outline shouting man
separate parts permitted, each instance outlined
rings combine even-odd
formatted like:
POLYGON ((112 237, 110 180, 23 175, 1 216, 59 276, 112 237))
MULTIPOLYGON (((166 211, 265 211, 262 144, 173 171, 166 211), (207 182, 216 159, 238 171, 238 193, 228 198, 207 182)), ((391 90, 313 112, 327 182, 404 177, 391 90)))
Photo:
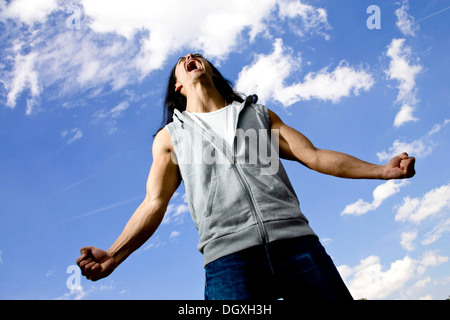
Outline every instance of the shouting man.
POLYGON ((303 299, 348 300, 353 298, 300 208, 298 199, 279 158, 296 161, 315 171, 342 178, 361 179, 402 179, 414 176, 414 158, 403 153, 393 158, 385 165, 375 165, 343 153, 317 148, 301 133, 285 124, 275 113, 257 102, 257 96, 243 97, 234 92, 230 84, 210 62, 198 54, 189 54, 178 60, 169 79, 165 103, 165 126, 156 133, 153 145, 153 160, 148 179, 146 197, 129 220, 121 234, 107 251, 92 247, 83 247, 77 262, 86 278, 95 281, 107 276, 153 235, 162 220, 172 195, 183 181, 191 215, 199 233, 198 249, 203 255, 206 275, 205 288, 205 299, 303 299))

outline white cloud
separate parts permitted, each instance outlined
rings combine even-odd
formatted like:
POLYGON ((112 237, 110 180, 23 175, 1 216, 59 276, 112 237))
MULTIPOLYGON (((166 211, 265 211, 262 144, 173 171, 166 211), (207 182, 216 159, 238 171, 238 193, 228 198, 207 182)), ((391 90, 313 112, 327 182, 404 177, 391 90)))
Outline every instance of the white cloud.
POLYGON ((117 119, 123 116, 124 112, 128 109, 130 105, 127 101, 123 101, 116 106, 107 111, 105 109, 101 109, 95 112, 92 117, 93 119, 93 123, 96 124, 100 122, 105 122, 108 129, 108 133, 111 134, 115 133, 117 130, 117 119))
POLYGON ((297 17, 301 18, 300 19, 300 24, 295 21, 295 25, 291 23, 291 27, 297 35, 302 36, 313 30, 319 34, 321 34, 328 40, 330 37, 321 31, 323 29, 330 29, 328 22, 326 9, 320 8, 316 8, 310 5, 302 3, 301 1, 292 1, 284 0, 278 2, 279 10, 279 14, 282 19, 288 18, 293 19, 297 17))
POLYGON ((16 101, 22 92, 29 89, 32 97, 28 99, 27 105, 26 114, 31 114, 33 108, 41 92, 38 73, 35 68, 35 62, 38 54, 32 52, 26 55, 23 55, 19 53, 15 56, 14 61, 13 77, 7 81, 2 81, 8 91, 6 105, 12 108, 16 107, 16 101))
POLYGON ((394 122, 394 126, 398 127, 407 122, 414 121, 418 121, 418 117, 417 119, 413 115, 414 108, 407 104, 403 104, 400 109, 400 110, 395 117, 394 122))
POLYGON ((414 245, 413 243, 416 238, 417 238, 418 232, 419 231, 413 231, 409 232, 405 232, 401 234, 401 240, 400 245, 401 243, 402 247, 409 251, 413 251, 414 249, 414 245))
POLYGON ((150 249, 154 249, 165 246, 168 243, 164 241, 163 241, 158 237, 160 236, 152 236, 151 240, 152 241, 141 250, 146 251, 150 249))
POLYGON ((126 109, 128 109, 129 105, 130 104, 126 101, 124 101, 122 102, 110 110, 111 117, 113 118, 117 118, 121 116, 126 109))
POLYGON ((94 293, 92 292, 101 291, 110 291, 114 289, 115 289, 115 285, 113 283, 105 284, 103 281, 103 284, 95 285, 91 285, 87 290, 81 285, 73 285, 69 287, 69 292, 67 292, 61 296, 54 299, 57 300, 80 300, 84 298, 88 295, 94 293))
POLYGON ((177 204, 171 203, 169 204, 162 222, 162 224, 180 224, 184 222, 185 214, 185 213, 189 212, 188 205, 184 203, 180 204, 177 204))
POLYGON ((68 95, 81 90, 87 90, 93 88, 111 86, 112 90, 117 90, 121 89, 130 82, 136 82, 140 79, 136 74, 136 69, 133 62, 137 49, 136 43, 113 36, 104 36, 105 44, 99 45, 99 39, 103 38, 85 29, 75 31, 66 29, 49 40, 43 36, 37 39, 39 45, 35 48, 39 53, 39 62, 37 66, 44 86, 49 87, 57 84, 62 90, 62 95, 68 95))
POLYGON ((450 232, 450 219, 447 219, 443 221, 439 221, 435 227, 429 232, 425 235, 425 239, 422 242, 423 245, 428 245, 435 242, 436 241, 440 238, 441 238, 444 233, 450 232))
POLYGON ((301 28, 304 33, 310 32, 327 24, 326 10, 301 3, 301 1, 287 1, 261 0, 257 2, 241 0, 218 1, 198 0, 189 1, 173 0, 158 2, 151 2, 144 0, 130 0, 126 2, 118 0, 83 0, 82 3, 86 14, 91 18, 89 25, 96 33, 114 32, 129 39, 139 30, 148 30, 150 35, 142 40, 141 58, 138 62, 139 66, 144 73, 154 68, 160 68, 170 52, 183 47, 200 49, 209 57, 223 59, 242 42, 242 31, 248 32, 251 40, 266 29, 267 20, 277 7, 281 18, 292 18, 300 17, 302 24, 301 28))
POLYGON ((427 278, 420 280, 413 286, 415 287, 424 287, 431 282, 431 277, 427 277, 427 278))
POLYGON ((413 64, 411 61, 411 49, 404 45, 405 39, 393 39, 390 45, 388 46, 387 55, 391 60, 389 65, 389 69, 385 72, 390 80, 397 80, 399 92, 397 98, 396 103, 402 103, 402 106, 394 121, 394 125, 397 127, 409 121, 417 121, 418 119, 413 116, 414 107, 418 102, 416 97, 415 78, 423 69, 420 64, 413 64))
POLYGON ((433 189, 425 194, 422 198, 415 198, 405 197, 403 200, 403 204, 397 208, 395 219, 397 221, 408 221, 418 223, 429 217, 437 214, 443 210, 450 208, 450 183, 437 188, 433 189))
POLYGON ((241 35, 245 29, 252 38, 264 30, 264 21, 276 7, 276 0, 260 0, 257 4, 253 1, 231 0, 226 2, 199 0, 190 1, 174 0, 155 2, 140 0, 121 1, 117 0, 83 0, 82 2, 86 15, 91 18, 89 25, 94 32, 104 33, 113 32, 131 40, 138 30, 148 32, 148 36, 144 36, 141 40, 141 49, 135 62, 137 67, 143 74, 147 74, 153 70, 161 68, 165 62, 169 54, 183 47, 200 50, 208 57, 223 59, 232 51, 236 49, 242 40, 241 35))
POLYGON ((446 126, 449 122, 450 124, 450 119, 445 119, 443 123, 442 124, 438 124, 434 125, 434 127, 428 132, 428 136, 435 135, 433 134, 437 133, 442 130, 444 126, 446 126))
POLYGON ((351 268, 347 266, 339 266, 338 271, 345 270, 342 275, 348 286, 350 291, 355 299, 367 298, 368 299, 382 299, 401 289, 409 281, 413 278, 417 267, 417 262, 409 257, 393 262, 388 270, 384 271, 380 262, 380 258, 376 256, 370 256, 362 260, 358 266, 351 268))
POLYGON ((325 246, 326 246, 333 242, 335 240, 331 238, 327 238, 323 237, 325 238, 321 238, 321 243, 325 246))
POLYGON ((421 263, 421 265, 425 267, 432 266, 436 266, 441 264, 447 262, 449 258, 448 257, 440 256, 438 255, 437 251, 427 251, 423 256, 421 263))
POLYGON ((281 2, 274 0, 247 1, 243 0, 218 1, 198 0, 187 1, 173 0, 154 2, 143 0, 81 0, 77 2, 50 0, 17 0, 7 4, 4 0, 0 0, 0 20, 5 22, 8 33, 5 45, 9 61, 15 61, 14 69, 9 66, 0 71, 0 80, 7 93, 7 106, 14 107, 20 95, 30 90, 27 111, 29 115, 38 104, 41 91, 55 85, 59 94, 66 97, 90 89, 96 92, 122 89, 128 84, 139 82, 153 71, 162 68, 172 54, 181 50, 201 52, 214 61, 226 59, 231 52, 239 51, 247 40, 253 41, 260 34, 267 35, 269 27, 280 23, 279 16, 285 22, 301 22, 295 30, 305 34, 318 32, 328 25, 326 11, 297 1, 281 2), (66 21, 70 18, 69 5, 81 8, 80 29, 69 28, 66 21), (25 32, 18 26, 22 23, 32 24, 25 32), (52 21, 46 19, 52 14, 52 21), (13 44, 11 39, 17 39, 13 44))
POLYGON ((89 61, 82 65, 81 68, 80 74, 78 76, 77 81, 80 83, 86 83, 94 79, 100 70, 100 62, 98 61, 89 61))
POLYGON ((64 138, 68 137, 67 144, 70 144, 75 141, 82 138, 83 136, 83 135, 82 131, 78 128, 75 128, 71 130, 65 130, 62 132, 61 133, 61 137, 64 138))
POLYGON ((382 266, 379 257, 373 255, 361 260, 359 265, 352 267, 346 265, 342 265, 337 267, 354 298, 357 299, 365 298, 370 299, 384 299, 397 292, 400 292, 406 289, 409 282, 413 280, 420 281, 426 281, 427 277, 422 278, 428 267, 439 265, 448 261, 448 257, 440 256, 434 251, 427 251, 420 260, 416 260, 408 256, 400 260, 394 261, 387 270, 382 266))
POLYGON ((399 80, 399 94, 396 100, 400 101, 408 98, 413 99, 412 95, 415 85, 415 78, 422 69, 421 65, 411 65, 410 62, 411 49, 404 45, 405 39, 393 39, 388 48, 387 56, 391 58, 389 69, 387 73, 390 79, 399 80))
MULTIPOLYGON (((280 96, 280 91, 285 90, 283 83, 293 70, 298 70, 301 63, 301 59, 292 55, 283 53, 288 49, 283 48, 283 44, 281 39, 276 39, 273 45, 274 51, 268 55, 263 54, 256 56, 255 60, 252 65, 244 67, 240 73, 236 82, 236 91, 244 93, 256 93, 261 101, 266 101, 272 98, 279 100, 287 100, 281 97, 280 96)), ((283 103, 290 104, 286 101, 283 103)))
POLYGON ((384 151, 377 153, 377 156, 380 161, 387 160, 403 152, 406 152, 410 155, 416 157, 424 157, 432 153, 435 143, 431 138, 432 136, 442 130, 450 121, 449 119, 444 119, 443 123, 434 125, 432 129, 424 136, 409 143, 407 142, 403 142, 399 140, 395 140, 393 144, 388 151, 384 151))
POLYGON ((283 0, 278 2, 279 8, 279 13, 281 18, 287 17, 292 18, 296 16, 302 17, 305 21, 309 28, 311 28, 320 24, 327 24, 327 15, 326 11, 322 8, 316 8, 312 6, 307 4, 301 3, 301 1, 291 1, 283 0))
POLYGON ((335 103, 340 101, 341 98, 350 96, 351 94, 358 95, 360 90, 366 91, 370 89, 374 82, 372 76, 361 69, 357 70, 352 67, 348 66, 345 62, 341 62, 334 71, 330 72, 325 68, 316 73, 308 73, 305 77, 304 82, 297 87, 297 99, 300 98, 304 100, 316 99, 323 100, 328 100, 335 103))
POLYGON ((420 139, 410 142, 412 143, 402 142, 396 139, 393 143, 392 147, 390 147, 388 152, 384 151, 377 153, 377 156, 380 161, 391 159, 393 157, 402 153, 403 152, 407 152, 409 156, 420 157, 424 157, 428 155, 432 152, 433 148, 433 144, 427 144, 424 139, 420 139))
POLYGON ((31 114, 39 104, 42 91, 49 89, 57 89, 52 92, 50 100, 64 96, 66 100, 80 91, 84 91, 92 89, 101 92, 107 92, 121 89, 128 83, 140 80, 136 76, 136 70, 131 62, 135 51, 135 44, 111 36, 104 46, 99 45, 98 37, 88 30, 70 30, 66 28, 57 29, 58 33, 50 26, 45 26, 32 32, 22 32, 11 24, 11 28, 10 47, 5 49, 5 68, 0 69, 0 81, 6 92, 6 105, 13 109, 22 94, 28 94, 27 114, 31 114), (11 40, 15 36, 17 40, 11 40))
POLYGON ((373 192, 373 201, 370 203, 363 200, 359 199, 354 203, 346 206, 344 210, 341 213, 341 215, 361 215, 371 211, 375 210, 381 205, 383 201, 400 191, 400 188, 408 184, 410 182, 407 180, 390 180, 376 187, 373 192))
POLYGON ((264 102, 271 99, 281 102, 284 106, 288 106, 302 100, 309 100, 313 99, 326 100, 336 103, 342 98, 350 96, 351 93, 358 95, 360 90, 367 90, 374 84, 371 75, 362 70, 357 70, 349 66, 343 61, 338 65, 334 71, 330 72, 325 68, 315 73, 308 73, 304 78, 303 82, 287 85, 285 80, 295 71, 299 71, 302 62, 300 57, 295 57, 289 48, 284 47, 281 39, 276 39, 273 46, 273 52, 267 55, 262 54, 255 57, 254 61, 251 65, 244 67, 240 73, 236 82, 236 90, 243 93, 256 93, 260 98, 264 102))
POLYGON ((407 11, 409 8, 408 0, 404 0, 402 3, 401 7, 399 8, 395 11, 395 15, 397 16, 397 20, 396 25, 401 32, 406 36, 415 36, 415 33, 419 27, 414 22, 414 17, 410 15, 407 11))
POLYGON ((179 237, 181 233, 178 231, 172 231, 170 234, 169 239, 173 239, 179 237))
POLYGON ((59 297, 55 298, 55 300, 80 300, 88 294, 88 292, 84 290, 82 286, 80 284, 79 286, 75 286, 71 287, 69 292, 66 293, 59 297))
POLYGON ((4 11, 0 13, 0 21, 7 19, 17 19, 22 22, 30 25, 37 22, 44 22, 47 16, 53 11, 57 9, 57 0, 15 0, 11 2, 9 6, 5 6, 6 1, 1 0, 0 4, 0 8, 4 7, 4 11))
POLYGON ((49 277, 53 276, 55 274, 55 270, 53 269, 49 270, 48 270, 45 275, 46 278, 49 277))

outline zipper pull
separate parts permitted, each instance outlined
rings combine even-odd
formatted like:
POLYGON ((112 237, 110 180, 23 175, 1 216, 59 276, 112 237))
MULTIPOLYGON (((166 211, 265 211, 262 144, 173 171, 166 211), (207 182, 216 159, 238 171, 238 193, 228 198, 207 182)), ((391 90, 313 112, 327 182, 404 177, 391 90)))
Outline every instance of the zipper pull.
POLYGON ((247 96, 247 97, 245 101, 245 106, 250 106, 248 105, 255 104, 258 100, 258 96, 255 94, 247 96))

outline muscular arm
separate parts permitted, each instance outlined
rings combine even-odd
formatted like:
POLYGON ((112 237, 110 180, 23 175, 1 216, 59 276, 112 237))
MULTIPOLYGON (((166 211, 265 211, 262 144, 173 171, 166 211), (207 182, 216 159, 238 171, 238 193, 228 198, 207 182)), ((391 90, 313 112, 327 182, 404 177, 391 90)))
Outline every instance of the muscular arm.
POLYGON ((126 259, 129 255, 149 239, 159 226, 164 216, 170 199, 178 187, 181 181, 176 164, 171 161, 171 143, 169 133, 165 130, 161 130, 155 138, 153 146, 153 163, 151 167, 147 183, 147 192, 146 197, 134 213, 126 225, 122 233, 112 245, 107 252, 119 263, 126 259))
POLYGON ((280 156, 283 158, 300 162, 307 167, 318 172, 342 178, 363 179, 398 179, 411 177, 415 174, 414 167, 414 158, 409 156, 405 153, 393 158, 385 165, 378 165, 363 161, 347 154, 330 150, 316 148, 309 139, 299 132, 283 123, 276 114, 269 110, 269 114, 271 122, 271 128, 279 131, 279 136, 280 156))
POLYGON ((147 183, 147 190, 146 197, 133 214, 125 226, 123 231, 109 249, 106 251, 92 247, 87 247, 80 249, 81 257, 76 260, 83 273, 87 278, 95 281, 108 275, 133 252, 137 249, 151 237, 162 221, 170 199, 178 187, 181 181, 178 171, 177 165, 171 160, 172 143, 168 131, 165 129, 159 132, 155 138, 152 149, 153 155, 153 162, 150 171, 147 183))

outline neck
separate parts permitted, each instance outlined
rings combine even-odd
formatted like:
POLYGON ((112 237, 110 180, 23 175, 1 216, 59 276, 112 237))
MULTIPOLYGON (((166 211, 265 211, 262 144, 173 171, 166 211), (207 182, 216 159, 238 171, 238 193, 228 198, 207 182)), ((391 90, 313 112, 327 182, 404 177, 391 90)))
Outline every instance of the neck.
POLYGON ((218 91, 214 85, 214 84, 207 85, 200 83, 195 84, 188 88, 186 88, 186 94, 187 102, 186 111, 196 113, 203 113, 215 111, 220 109, 226 106, 226 101, 218 91))

